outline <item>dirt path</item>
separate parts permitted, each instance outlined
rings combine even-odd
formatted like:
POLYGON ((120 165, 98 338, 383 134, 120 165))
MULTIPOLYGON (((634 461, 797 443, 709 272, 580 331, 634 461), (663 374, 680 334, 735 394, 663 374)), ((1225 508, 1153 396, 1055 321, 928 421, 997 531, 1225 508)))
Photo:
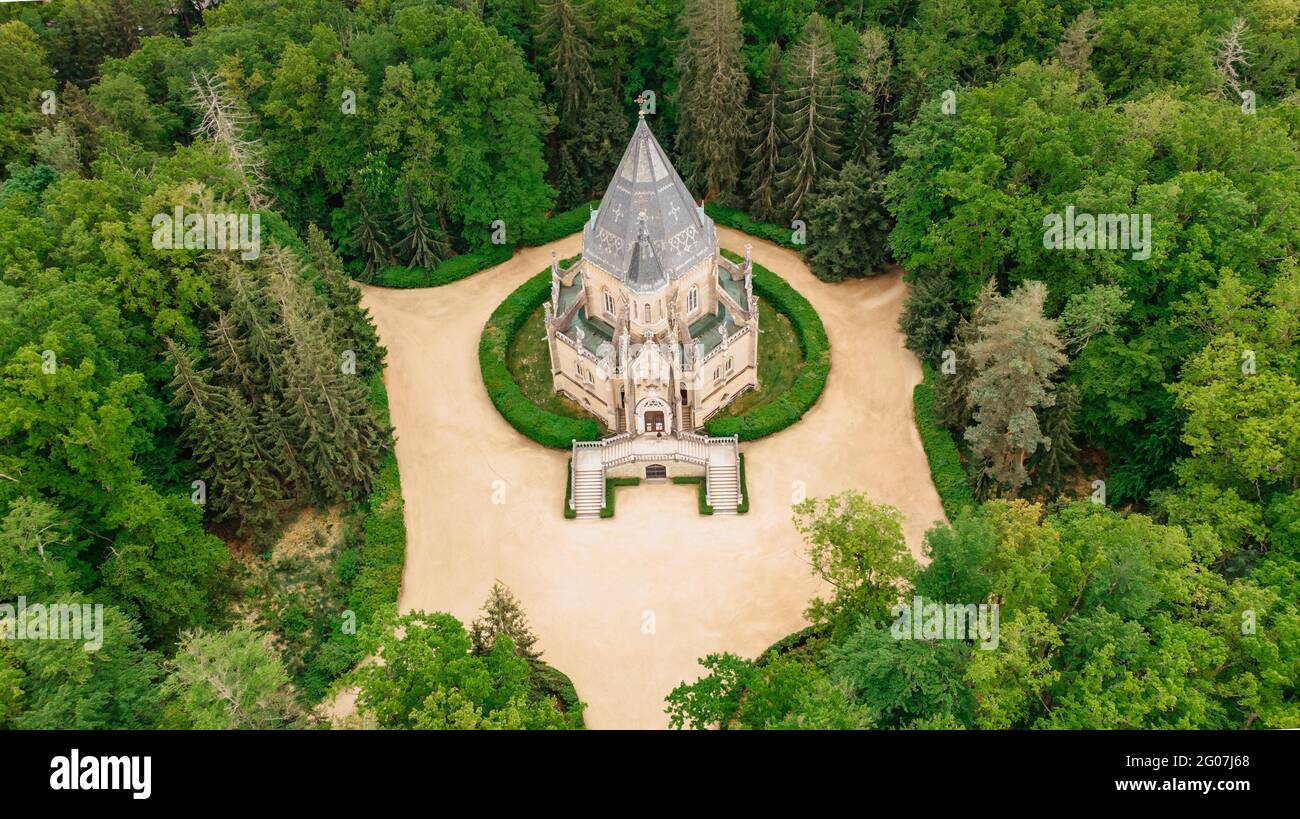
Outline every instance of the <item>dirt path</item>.
MULTIPOLYGON (((820 584, 810 575, 789 512, 798 480, 811 497, 853 488, 904 510, 908 543, 917 554, 923 532, 943 514, 912 419, 911 391, 922 375, 896 326, 905 288, 898 274, 830 286, 815 279, 796 254, 754 238, 754 260, 783 276, 813 303, 823 318, 832 344, 832 370, 820 402, 796 425, 766 440, 744 445, 752 512, 737 518, 699 517, 692 486, 661 485, 619 488, 615 519, 577 522, 562 518, 567 453, 543 448, 514 431, 491 406, 478 373, 477 345, 485 320, 508 293, 549 263, 552 248, 563 258, 580 252, 580 234, 522 252, 503 264, 448 286, 425 290, 365 289, 364 298, 388 350, 387 382, 406 507, 408 545, 400 608, 448 611, 469 623, 496 578, 507 584, 523 603, 548 661, 571 676, 588 709, 591 728, 657 728, 667 726, 662 699, 677 683, 700 676, 697 658, 725 650, 749 657, 805 624, 801 614, 820 584), (502 486, 505 503, 493 504, 494 491, 502 486)), ((722 245, 741 253, 746 235, 720 228, 722 245)))

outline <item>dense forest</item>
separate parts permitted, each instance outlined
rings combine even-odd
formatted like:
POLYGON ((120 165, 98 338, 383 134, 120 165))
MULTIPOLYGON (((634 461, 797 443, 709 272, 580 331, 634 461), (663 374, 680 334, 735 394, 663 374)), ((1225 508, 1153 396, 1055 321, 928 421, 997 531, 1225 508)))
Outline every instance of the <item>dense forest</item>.
POLYGON ((402 549, 400 496, 380 374, 385 357, 351 280, 370 281, 391 269, 431 270, 494 246, 535 242, 549 217, 600 196, 640 109, 715 217, 800 249, 816 275, 832 282, 902 266, 911 289, 900 325, 927 369, 923 440, 944 438, 955 459, 930 458, 952 522, 927 535, 928 567, 908 557, 895 513, 854 494, 811 500, 794 511, 818 569, 839 592, 809 608, 812 627, 761 659, 708 657, 710 675, 669 695, 675 724, 759 727, 1300 727, 1300 99, 1300 4, 1293 0, 644 0, 224 0, 55 0, 0 10, 0 600, 105 602, 104 651, 50 641, 0 641, 0 727, 251 727, 305 725, 332 685, 353 684, 366 723, 397 727, 577 727, 582 705, 532 648, 520 601, 498 588, 469 628, 446 615, 394 615, 402 549), (968 642, 891 640, 888 611, 901 586, 932 601, 1000 603, 1003 650, 986 652, 968 642), (159 246, 157 217, 188 213, 257 214, 260 253, 159 246), (1049 214, 1140 215, 1144 248, 1079 252, 1045 241, 1049 214), (287 530, 331 513, 297 556, 279 553, 287 530), (356 667, 375 651, 400 655, 408 662, 356 667))

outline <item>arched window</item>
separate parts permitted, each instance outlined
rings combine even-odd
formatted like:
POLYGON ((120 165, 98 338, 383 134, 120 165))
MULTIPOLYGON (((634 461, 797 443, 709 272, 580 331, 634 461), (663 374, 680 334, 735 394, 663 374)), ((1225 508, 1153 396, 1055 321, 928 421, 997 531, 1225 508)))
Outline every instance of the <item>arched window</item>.
POLYGON ((651 307, 649 303, 644 304, 644 322, 647 323, 651 322, 651 307))
POLYGON ((605 308, 605 312, 610 315, 613 315, 615 311, 615 304, 612 296, 607 289, 603 290, 603 295, 605 308))
POLYGON ((698 287, 692 286, 689 291, 688 296, 688 313, 694 312, 698 306, 698 287))
POLYGON ((726 359, 725 370, 729 375, 733 370, 733 358, 729 357, 726 359))

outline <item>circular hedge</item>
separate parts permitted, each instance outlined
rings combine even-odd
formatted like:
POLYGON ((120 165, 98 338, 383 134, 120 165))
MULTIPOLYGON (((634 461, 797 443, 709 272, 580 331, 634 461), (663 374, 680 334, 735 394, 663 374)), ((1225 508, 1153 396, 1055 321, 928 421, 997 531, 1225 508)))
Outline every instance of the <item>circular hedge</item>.
POLYGON ((707 422, 705 428, 710 435, 719 436, 737 435, 741 441, 755 440, 789 427, 813 406, 823 391, 830 370, 830 345, 823 323, 811 303, 781 277, 755 262, 752 268, 753 291, 791 321, 802 352, 803 364, 793 383, 785 392, 768 402, 738 416, 713 419, 707 422))
MULTIPOLYGON (((595 419, 574 419, 543 410, 526 397, 509 372, 507 356, 511 340, 531 314, 550 298, 550 271, 548 267, 521 285, 498 306, 486 323, 479 343, 479 362, 484 384, 495 407, 512 426, 527 437, 550 448, 569 449, 573 440, 596 440, 600 432, 595 419)), ((704 427, 713 436, 737 435, 741 441, 755 440, 789 427, 815 404, 825 386, 830 366, 830 347, 823 323, 811 304, 780 276, 755 263, 752 278, 754 292, 791 321, 804 361, 791 386, 784 393, 741 415, 711 420, 704 427)))
POLYGON ((529 279, 506 298, 491 315, 485 325, 479 344, 479 362, 483 381, 492 402, 501 415, 516 429, 529 438, 546 446, 570 450, 572 440, 597 440, 598 427, 595 419, 576 419, 555 414, 538 407, 524 395, 509 372, 507 358, 510 343, 515 334, 533 312, 550 298, 550 267, 529 279))

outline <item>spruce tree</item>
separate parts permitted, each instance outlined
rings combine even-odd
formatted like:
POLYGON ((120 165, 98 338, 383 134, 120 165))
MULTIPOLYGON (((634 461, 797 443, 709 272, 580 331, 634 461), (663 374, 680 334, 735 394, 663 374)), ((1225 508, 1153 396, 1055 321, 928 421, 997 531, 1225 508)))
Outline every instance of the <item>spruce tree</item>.
POLYGON ((840 81, 835 54, 822 17, 818 14, 812 14, 789 56, 782 105, 782 129, 789 139, 777 180, 784 213, 791 218, 801 218, 812 190, 822 177, 834 172, 838 164, 838 119, 841 102, 839 92, 840 81))
POLYGON ((403 234, 396 247, 397 252, 405 259, 408 268, 420 267, 430 272, 448 255, 449 248, 437 226, 429 223, 419 200, 410 184, 405 184, 399 199, 399 210, 401 214, 400 229, 403 234))
POLYGON ((910 286, 898 326, 906 334, 906 346, 924 361, 936 367, 941 365, 943 352, 959 316, 954 306, 958 299, 956 288, 946 271, 930 269, 912 269, 904 277, 910 286))
POLYGON ((481 616, 472 623, 470 630, 474 654, 490 654, 498 636, 504 634, 511 639, 516 655, 533 662, 540 660, 541 652, 535 649, 536 638, 527 622, 526 615, 519 602, 510 590, 499 581, 495 581, 483 606, 481 616))
POLYGON ((880 272, 887 258, 888 236, 893 223, 885 204, 884 170, 878 158, 873 153, 865 163, 849 162, 837 175, 823 179, 808 204, 807 215, 811 240, 807 257, 812 270, 821 280, 836 282, 852 277, 868 276, 880 272))
POLYGON ((1061 489, 1067 472, 1078 465, 1079 445, 1075 442, 1076 420, 1080 405, 1077 387, 1072 384, 1056 390, 1056 402, 1043 411, 1042 430, 1049 442, 1038 452, 1031 466, 1035 484, 1041 494, 1053 495, 1061 489))
POLYGON ((363 198, 358 201, 358 217, 350 238, 353 246, 365 260, 363 271, 363 281, 371 281, 377 271, 389 264, 392 260, 389 250, 389 238, 381 219, 363 198))
POLYGON ((379 457, 387 443, 388 431, 381 427, 371 411, 364 380, 342 370, 342 351, 336 349, 326 323, 327 312, 321 299, 304 282, 300 265, 293 252, 277 247, 267 255, 270 278, 269 293, 284 328, 286 346, 284 351, 279 408, 293 433, 291 440, 306 470, 315 495, 333 503, 367 491, 378 469, 379 457))
POLYGON ((978 339, 979 329, 997 293, 996 280, 991 277, 978 293, 971 310, 971 316, 959 319, 949 348, 953 351, 955 358, 955 372, 948 374, 940 372, 935 391, 936 409, 941 421, 952 430, 962 432, 971 424, 972 408, 969 399, 970 384, 976 372, 971 357, 971 348, 978 339))
POLYGON ((745 138, 746 119, 744 105, 748 92, 748 81, 741 59, 742 36, 740 20, 735 0, 687 0, 679 21, 685 34, 676 62, 680 77, 677 98, 679 121, 676 142, 688 183, 708 200, 735 188, 741 169, 741 148, 745 138))
POLYGON ((235 388, 214 386, 211 371, 196 369, 190 352, 168 339, 167 354, 173 368, 173 405, 179 409, 183 423, 182 439, 190 446, 196 460, 206 471, 204 477, 208 487, 207 505, 216 521, 236 519, 239 536, 256 538, 269 532, 278 514, 276 504, 283 496, 272 461, 258 440, 252 409, 235 388))
POLYGON ((768 47, 763 78, 758 91, 752 115, 752 147, 747 160, 748 174, 745 185, 748 192, 750 214, 760 221, 770 222, 778 220, 782 213, 777 184, 781 154, 787 141, 781 129, 782 67, 780 46, 774 42, 768 47))
POLYGON ((969 351, 975 373, 970 383, 968 402, 974 411, 974 423, 964 434, 974 454, 984 462, 984 474, 1015 494, 1029 480, 1025 461, 1050 440, 1042 431, 1037 413, 1055 404, 1053 377, 1067 361, 1057 330, 1057 322, 1042 315, 1047 286, 1041 282, 1027 281, 1010 297, 994 296, 978 326, 978 338, 969 351))
POLYGON ((581 7, 571 0, 540 0, 538 7, 535 41, 537 46, 537 60, 544 76, 556 93, 557 109, 561 122, 574 122, 579 119, 581 110, 596 88, 595 77, 591 62, 592 48, 586 34, 590 27, 581 7))
POLYGON ((310 224, 307 233, 307 246, 310 259, 324 287, 330 303, 330 322, 332 335, 341 349, 352 349, 356 354, 357 370, 359 374, 368 375, 382 370, 385 351, 380 345, 377 333, 368 310, 361 304, 361 290, 347 277, 341 259, 328 239, 316 225, 310 224))

